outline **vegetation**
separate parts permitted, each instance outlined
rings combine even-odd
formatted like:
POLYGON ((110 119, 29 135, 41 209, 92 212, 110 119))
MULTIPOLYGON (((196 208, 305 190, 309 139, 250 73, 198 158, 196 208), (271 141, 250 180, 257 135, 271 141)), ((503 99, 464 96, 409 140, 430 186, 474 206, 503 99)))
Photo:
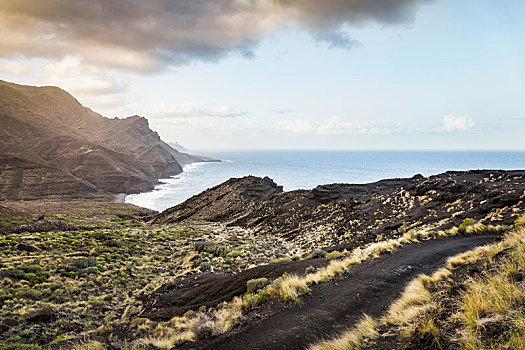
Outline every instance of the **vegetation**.
MULTIPOLYGON (((97 203, 91 206, 82 202, 77 204, 67 203, 56 207, 56 211, 45 215, 45 220, 59 221, 78 228, 79 230, 7 233, 0 236, 0 328, 2 335, 1 341, 17 345, 26 344, 40 345, 63 341, 68 337, 102 328, 110 329, 114 323, 135 319, 142 306, 140 296, 149 293, 168 283, 176 277, 199 272, 205 269, 213 271, 236 272, 283 257, 290 249, 277 240, 270 237, 263 239, 254 237, 239 230, 224 230, 218 233, 207 227, 166 225, 145 225, 134 218, 139 208, 133 206, 111 203, 97 203), (31 319, 32 315, 46 308, 51 310, 48 319, 31 319), (191 247, 196 247, 206 241, 204 250, 194 251, 191 247), (238 239, 231 242, 228 238, 234 233, 238 239)), ((10 228, 20 224, 30 229, 39 218, 27 215, 2 219, 1 227, 10 228)), ((148 322, 134 325, 138 334, 144 334, 145 329, 150 330, 148 322)), ((174 339, 188 339, 190 333, 182 334, 178 332, 174 339)), ((149 338, 163 338, 165 334, 150 333, 149 338)), ((18 202, 19 207, 30 204, 18 202)))
MULTIPOLYGON (((406 344, 402 347, 417 348, 444 349, 450 347, 464 349, 518 349, 525 348, 525 286, 523 282, 525 267, 525 230, 522 217, 516 223, 516 229, 508 233, 503 241, 491 245, 477 248, 449 259, 446 267, 437 271, 431 276, 422 275, 412 281, 401 296, 380 319, 374 320, 365 315, 359 324, 333 340, 324 341, 311 347, 314 350, 325 350, 373 348, 383 340, 382 335, 397 335, 397 344, 406 344), (473 278, 460 274, 461 268, 473 264, 477 264, 482 267, 482 273, 473 278), (449 295, 459 286, 462 290, 458 296, 449 295)), ((474 222, 470 222, 461 228, 465 232, 477 232, 469 227, 480 227, 474 222)))
MULTIPOLYGON (((74 210, 57 207, 54 213, 46 215, 45 220, 55 220, 77 228, 73 230, 36 231, 32 230, 3 234, 0 239, 0 327, 4 328, 3 341, 24 346, 38 346, 53 343, 57 344, 86 332, 103 335, 113 340, 119 329, 126 329, 135 341, 133 346, 145 347, 150 344, 160 348, 169 348, 182 342, 195 340, 226 332, 243 322, 243 314, 274 298, 295 304, 309 292, 313 284, 328 282, 348 271, 353 265, 391 251, 405 244, 443 236, 507 230, 505 226, 486 226, 468 219, 459 227, 437 232, 406 230, 400 237, 369 244, 350 251, 336 251, 328 253, 319 249, 308 253, 275 236, 257 236, 236 228, 218 229, 214 226, 145 225, 135 218, 137 207, 107 203, 74 210), (286 274, 274 280, 259 278, 248 281, 246 294, 212 308, 201 308, 164 322, 156 322, 140 317, 141 302, 140 297, 169 284, 177 277, 204 271, 220 271, 232 273, 271 262, 284 262, 298 260, 300 254, 306 259, 324 257, 330 262, 323 268, 308 268, 305 275, 286 274)), ((392 309, 390 322, 365 319, 359 324, 359 334, 352 333, 352 345, 365 341, 365 334, 373 334, 378 330, 374 323, 396 325, 400 319, 410 319, 409 314, 422 314, 427 311, 427 293, 418 293, 418 299, 408 299, 400 303, 396 312, 392 309)), ((4 227, 30 227, 37 218, 32 216, 4 219, 4 227)), ((97 349, 101 343, 80 344, 78 348, 97 349)), ((426 281, 411 284, 413 288, 427 286, 426 281)), ((466 261, 470 257, 457 257, 466 261)), ((459 260, 450 265, 463 263, 459 260)))
MULTIPOLYGON (((173 346, 176 334, 184 334, 188 340, 194 340, 202 338, 206 334, 208 336, 221 334, 228 331, 240 322, 244 313, 258 306, 271 299, 280 299, 286 302, 298 303, 301 297, 310 293, 310 285, 328 282, 348 271, 354 265, 370 259, 378 258, 381 254, 390 252, 405 244, 416 243, 423 239, 437 238, 442 236, 459 234, 458 228, 452 228, 444 232, 416 232, 412 230, 404 233, 401 237, 371 244, 363 248, 357 248, 350 252, 340 252, 340 256, 336 259, 331 260, 327 266, 308 273, 303 276, 292 274, 285 274, 269 283, 263 279, 247 281, 251 287, 243 297, 236 297, 229 303, 224 303, 216 308, 192 313, 188 317, 176 318, 172 319, 172 329, 179 329, 178 333, 174 331, 160 342, 168 348, 173 346), (266 286, 262 287, 263 281, 266 286)), ((445 276, 446 272, 441 270, 431 277, 425 277, 424 282, 419 281, 411 283, 408 288, 407 297, 391 310, 390 317, 404 318, 408 315, 414 315, 425 310, 425 302, 428 298, 428 294, 419 297, 420 287, 429 281, 436 281, 445 276), (416 308, 409 310, 405 316, 404 309, 410 307, 416 308)), ((356 344, 376 333, 376 327, 370 327, 377 323, 366 316, 358 326, 357 331, 353 330, 348 333, 348 337, 356 344)), ((471 234, 489 231, 506 230, 507 227, 492 227, 485 226, 486 231, 478 230, 468 230, 471 234)), ((146 338, 141 342, 155 345, 160 343, 152 343, 146 338)), ((466 227, 478 224, 472 220, 466 227)), ((331 349, 332 342, 325 349, 331 349)), ((154 322, 152 330, 157 326, 154 322)), ((458 259, 463 257, 458 255, 458 259)))

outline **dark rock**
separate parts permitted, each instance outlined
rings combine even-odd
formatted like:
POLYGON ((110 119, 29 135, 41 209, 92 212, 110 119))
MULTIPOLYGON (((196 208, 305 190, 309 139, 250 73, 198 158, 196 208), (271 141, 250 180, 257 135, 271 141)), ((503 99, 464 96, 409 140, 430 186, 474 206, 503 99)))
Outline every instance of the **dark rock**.
POLYGON ((49 307, 45 307, 43 308, 38 310, 30 314, 26 319, 29 322, 34 323, 43 322, 47 323, 54 322, 56 319, 56 312, 53 308, 49 307))
POLYGON ((262 178, 251 176, 240 178, 233 178, 220 185, 207 190, 187 201, 179 205, 169 209, 158 215, 151 221, 155 223, 176 222, 187 220, 223 221, 231 219, 234 215, 244 210, 249 206, 267 199, 276 194, 282 193, 282 186, 278 186, 268 177, 262 178))
POLYGON ((17 244, 16 249, 22 251, 32 252, 36 252, 40 250, 39 248, 33 245, 21 242, 17 244))
POLYGON ((89 229, 87 228, 79 227, 66 223, 68 222, 57 220, 38 220, 33 222, 17 225, 11 226, 3 229, 5 233, 40 232, 63 231, 76 231, 80 229, 89 229))
POLYGON ((270 179, 251 176, 238 179, 231 179, 155 216, 151 223, 167 223, 200 221, 221 222, 229 226, 238 226, 251 229, 256 233, 277 235, 285 239, 294 240, 299 237, 302 248, 313 250, 321 246, 351 249, 375 241, 378 235, 385 239, 398 236, 411 229, 444 230, 460 225, 464 219, 470 218, 488 225, 510 225, 517 219, 515 211, 525 210, 525 171, 478 170, 474 171, 451 171, 426 178, 420 175, 405 179, 389 179, 367 184, 338 184, 322 185, 310 190, 298 190, 285 192, 270 179), (496 220, 486 215, 500 209, 496 220))

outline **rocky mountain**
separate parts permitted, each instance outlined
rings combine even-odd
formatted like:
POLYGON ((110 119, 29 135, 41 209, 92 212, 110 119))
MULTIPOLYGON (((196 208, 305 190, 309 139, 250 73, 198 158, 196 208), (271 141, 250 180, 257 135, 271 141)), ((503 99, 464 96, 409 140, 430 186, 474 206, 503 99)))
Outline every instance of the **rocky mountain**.
POLYGON ((525 171, 476 170, 463 172, 452 171, 430 177, 416 176, 404 179, 390 179, 368 184, 335 184, 319 186, 311 190, 300 190, 285 192, 269 178, 247 177, 229 180, 159 214, 153 219, 153 223, 198 222, 221 222, 229 226, 237 226, 250 229, 256 233, 282 237, 308 249, 349 245, 353 247, 384 238, 397 237, 410 230, 440 231, 460 226, 466 219, 477 221, 485 225, 497 225, 512 224, 525 208, 525 171))
POLYGON ((182 172, 182 165, 194 162, 209 161, 213 159, 191 155, 177 151, 161 140, 158 134, 150 129, 147 119, 137 116, 121 119, 109 119, 81 105, 73 96, 58 87, 37 87, 21 85, 0 81, 0 168, 0 199, 36 199, 44 196, 61 195, 80 195, 97 192, 121 193, 132 193, 152 189, 158 179, 182 172))
POLYGON ((187 149, 179 143, 177 142, 169 142, 168 144, 173 148, 180 152, 189 153, 189 150, 187 149))

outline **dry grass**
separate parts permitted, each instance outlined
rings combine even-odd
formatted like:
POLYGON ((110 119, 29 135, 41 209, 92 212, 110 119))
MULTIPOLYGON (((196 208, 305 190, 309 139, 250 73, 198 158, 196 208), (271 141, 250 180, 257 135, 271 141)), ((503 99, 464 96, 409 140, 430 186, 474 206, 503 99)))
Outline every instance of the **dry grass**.
MULTIPOLYGON (((404 244, 417 243, 422 240, 444 235, 428 231, 418 231, 410 230, 404 234, 399 238, 373 243, 364 248, 359 247, 355 249, 344 258, 333 260, 325 268, 319 269, 316 272, 308 274, 301 279, 296 276, 285 276, 278 286, 275 286, 282 298, 287 301, 297 301, 300 296, 309 292, 308 285, 313 284, 329 282, 335 277, 345 273, 354 265, 370 259, 378 258, 381 254, 391 252, 404 244), (293 290, 296 286, 297 290, 293 290)), ((466 220, 462 225, 462 229, 465 233, 468 230, 470 234, 486 232, 490 227, 478 223, 472 220, 466 220)), ((453 228, 444 233, 445 236, 450 235, 456 235, 461 230, 453 228)), ((500 230, 505 228, 490 226, 491 230, 500 230)))
POLYGON ((287 275, 280 283, 279 290, 279 294, 281 298, 285 301, 292 301, 297 302, 300 296, 306 294, 310 292, 310 288, 308 286, 308 282, 306 278, 295 275, 287 275))
POLYGON ((525 348, 525 318, 524 314, 525 294, 525 286, 523 282, 525 267, 525 228, 520 228, 507 237, 500 245, 500 251, 509 247, 513 248, 504 259, 494 270, 468 282, 468 288, 461 297, 459 304, 459 311, 453 316, 463 324, 461 331, 462 336, 459 340, 460 346, 465 349, 470 349, 486 347, 497 349, 512 349, 525 348), (487 331, 496 329, 497 333, 495 337, 487 337, 487 331))
MULTIPOLYGON (((176 322, 172 320, 169 326, 172 330, 161 337, 157 336, 143 339, 144 344, 152 344, 162 349, 171 346, 180 339, 194 340, 196 336, 196 329, 209 328, 214 336, 229 331, 236 326, 244 310, 249 310, 272 298, 279 298, 287 302, 298 302, 302 296, 310 293, 311 284, 326 283, 347 272, 353 265, 361 263, 367 260, 376 258, 385 253, 391 252, 405 244, 415 243, 438 236, 458 234, 457 230, 452 229, 442 234, 426 231, 419 232, 411 230, 404 233, 401 237, 371 244, 363 248, 359 247, 350 252, 334 254, 328 265, 304 276, 291 275, 285 274, 257 292, 234 298, 232 302, 223 304, 215 310, 207 313, 196 313, 191 319, 179 318, 176 322)), ((404 323, 423 313, 431 307, 429 300, 431 296, 425 288, 426 284, 437 281, 450 275, 450 271, 443 268, 430 277, 423 275, 408 285, 402 298, 393 304, 383 323, 404 323)), ((345 334, 341 344, 352 344, 351 347, 358 348, 365 338, 373 338, 376 334, 377 323, 367 316, 355 328, 345 334)), ((333 341, 325 341, 323 346, 328 346, 333 341)), ((469 227, 476 224, 470 222, 464 227, 469 227)), ((482 232, 478 229, 473 229, 471 233, 482 232)))
POLYGON ((376 337, 378 334, 376 330, 378 326, 377 322, 367 315, 364 315, 354 329, 346 332, 339 337, 333 340, 327 340, 310 347, 310 350, 324 350, 347 349, 361 349, 368 339, 376 337))
POLYGON ((82 344, 77 344, 72 347, 73 350, 103 350, 105 349, 104 345, 99 342, 95 341, 91 342, 82 344))
POLYGON ((391 305, 386 315, 382 320, 383 323, 390 325, 403 325, 428 310, 432 306, 431 301, 431 294, 425 287, 423 280, 429 277, 425 275, 422 275, 409 283, 405 289, 401 297, 391 305))
MULTIPOLYGON (((449 258, 445 267, 438 270, 430 276, 422 274, 408 284, 400 298, 393 303, 385 315, 376 321, 367 316, 357 325, 340 336, 331 340, 327 340, 312 346, 309 350, 333 350, 360 349, 366 346, 365 339, 375 339, 379 334, 377 330, 380 325, 391 326, 399 331, 401 336, 407 338, 411 337, 417 329, 420 333, 431 334, 439 347, 439 329, 434 320, 420 317, 436 307, 428 288, 429 285, 437 283, 452 276, 452 269, 460 265, 478 260, 483 257, 488 257, 489 261, 506 246, 511 246, 515 244, 518 237, 525 236, 525 229, 523 234, 509 233, 504 242, 478 248, 449 258), (423 321, 418 324, 419 319, 423 321)), ((396 241, 392 240, 384 242, 379 246, 373 245, 367 248, 377 253, 383 249, 394 249, 401 243, 413 242, 424 237, 429 237, 428 233, 416 234, 410 231, 402 237, 396 241)), ((473 223, 469 223, 462 228, 471 233, 485 232, 473 223), (472 226, 476 227, 471 230, 466 229, 472 226)), ((520 345, 525 337, 520 335, 525 333, 515 333, 512 344, 520 345)), ((458 229, 451 229, 446 232, 440 231, 437 236, 458 235, 458 229)), ((375 254, 365 250, 359 252, 359 258, 375 254)), ((508 288, 504 291, 515 298, 517 294, 512 288, 508 288)), ((514 322, 521 324, 525 327, 525 316, 514 322)), ((478 289, 478 295, 473 295, 472 300, 481 303, 478 289)), ((509 349, 516 349, 525 347, 509 347, 509 349)), ((525 263, 525 250, 522 255, 525 263)), ((474 350, 480 347, 469 347, 474 350)))

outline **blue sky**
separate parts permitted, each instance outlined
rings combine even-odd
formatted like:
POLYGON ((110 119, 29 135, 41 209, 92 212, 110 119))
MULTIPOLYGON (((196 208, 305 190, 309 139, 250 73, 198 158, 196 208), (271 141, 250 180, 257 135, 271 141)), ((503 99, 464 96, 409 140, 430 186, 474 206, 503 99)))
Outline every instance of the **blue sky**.
POLYGON ((130 69, 94 59, 92 53, 72 47, 53 57, 20 49, 0 50, 0 79, 36 85, 48 84, 57 85, 69 91, 85 105, 108 117, 124 117, 135 114, 147 117, 152 128, 168 141, 177 141, 191 149, 230 148, 315 149, 525 149, 522 132, 525 121, 525 24, 525 1, 437 0, 422 1, 411 8, 412 19, 391 22, 379 20, 360 21, 346 20, 337 26, 337 32, 351 39, 351 47, 333 47, 338 42, 319 40, 309 27, 291 24, 258 35, 256 42, 245 51, 233 50, 212 59, 192 58, 183 63, 168 61, 153 69, 130 69))

